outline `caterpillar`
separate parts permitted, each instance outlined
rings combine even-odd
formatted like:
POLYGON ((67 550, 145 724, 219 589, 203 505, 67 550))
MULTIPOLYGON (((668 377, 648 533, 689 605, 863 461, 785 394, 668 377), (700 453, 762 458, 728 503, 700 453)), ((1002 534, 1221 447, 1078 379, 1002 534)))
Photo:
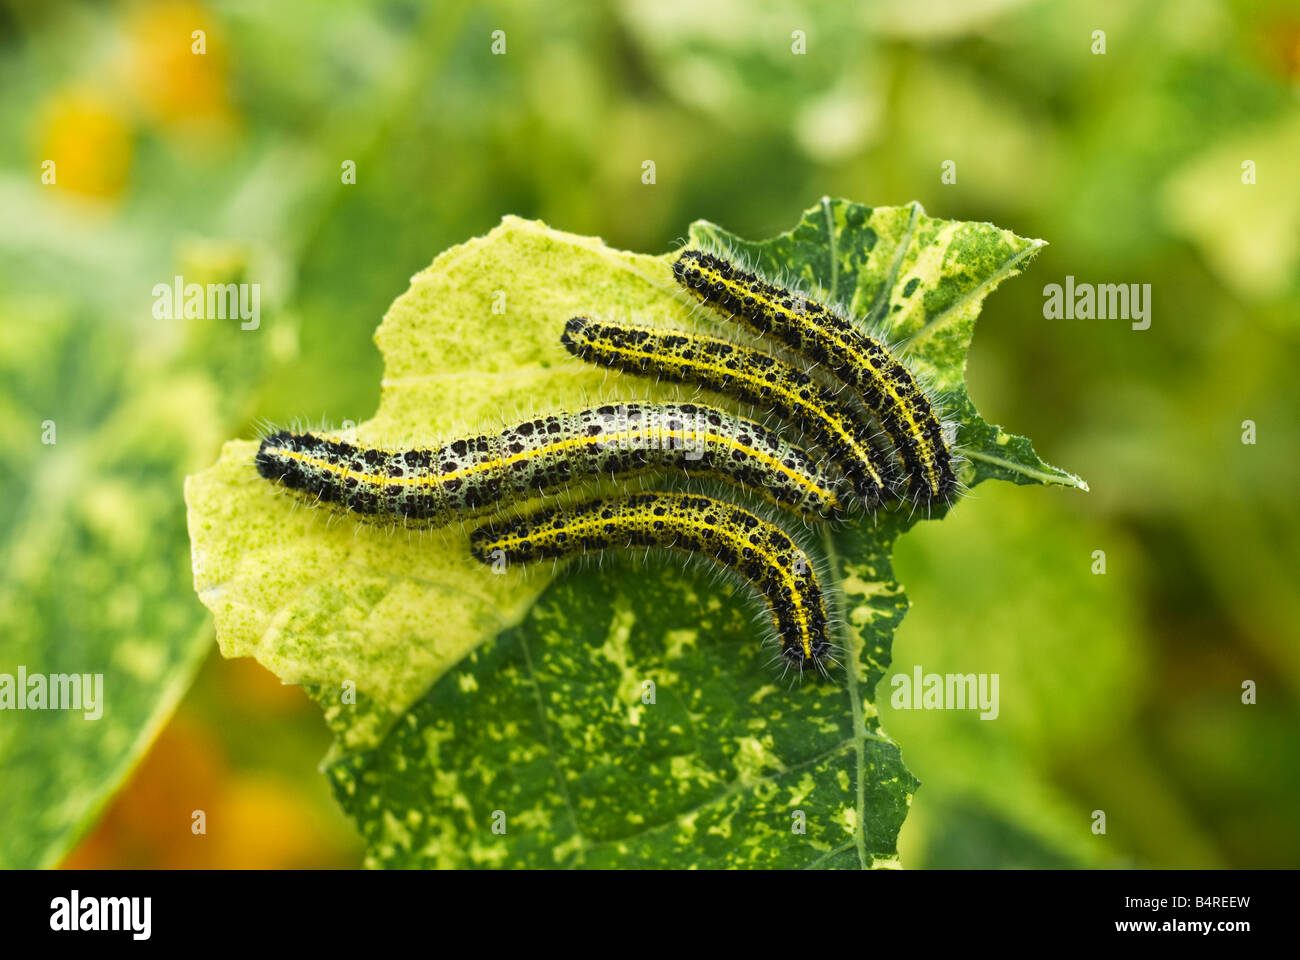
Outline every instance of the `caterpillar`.
POLYGON ((700 300, 729 312, 758 333, 772 336, 811 361, 825 366, 829 372, 856 391, 890 438, 903 465, 908 491, 918 504, 949 503, 958 489, 951 450, 934 407, 909 370, 883 344, 859 331, 846 317, 818 302, 772 284, 722 258, 697 250, 686 250, 673 263, 674 278, 700 300))
POLYGON ((841 509, 837 481, 803 450, 758 424, 704 405, 625 403, 533 419, 495 434, 457 439, 438 448, 400 451, 364 448, 307 433, 275 432, 263 438, 254 462, 260 475, 306 498, 344 508, 364 519, 389 518, 438 527, 519 499, 551 493, 574 481, 634 474, 677 466, 690 474, 717 478, 738 486, 754 488, 775 503, 812 517, 836 517, 841 509))
POLYGON ((868 511, 891 496, 895 481, 888 462, 871 444, 872 429, 863 417, 811 377, 771 355, 713 337, 598 322, 583 315, 568 320, 561 341, 570 353, 588 362, 636 374, 655 375, 668 380, 695 384, 771 410, 804 432, 810 440, 823 448, 845 475, 868 511))
POLYGON ((667 548, 709 557, 734 571, 765 598, 786 666, 801 672, 811 666, 824 673, 833 660, 824 595, 807 554, 780 528, 737 506, 703 495, 648 492, 619 497, 595 499, 571 506, 547 508, 513 521, 487 523, 470 534, 471 554, 485 565, 524 563, 616 549, 667 548))

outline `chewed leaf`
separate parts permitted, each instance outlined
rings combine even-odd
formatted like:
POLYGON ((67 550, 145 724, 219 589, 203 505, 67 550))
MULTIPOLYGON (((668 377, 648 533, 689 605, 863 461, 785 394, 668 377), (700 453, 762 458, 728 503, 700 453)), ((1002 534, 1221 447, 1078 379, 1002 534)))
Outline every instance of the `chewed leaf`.
MULTIPOLYGON (((274 492, 253 470, 254 440, 228 443, 217 466, 187 482, 196 589, 216 618, 218 638, 225 657, 254 656, 284 681, 312 686, 344 749, 373 745, 435 680, 482 642, 518 622, 547 583, 543 574, 523 585, 487 575, 469 556, 466 528, 411 533, 366 525, 310 509, 274 492)), ((386 365, 380 410, 356 429, 356 442, 376 446, 430 445, 546 410, 581 407, 609 393, 603 372, 578 363, 560 346, 559 331, 572 313, 597 310, 671 324, 687 312, 668 295, 672 278, 658 258, 617 253, 594 241, 510 217, 496 231, 441 255, 392 306, 376 334, 386 365)))
MULTIPOLYGON (((563 570, 492 571, 471 561, 464 528, 419 533, 358 524, 279 497, 252 469, 252 441, 231 442, 219 463, 187 484, 197 590, 214 615, 225 655, 253 655, 284 679, 312 686, 339 738, 326 772, 369 843, 368 861, 375 866, 886 866, 896 864, 896 837, 917 784, 878 723, 872 702, 907 603, 889 562, 895 537, 919 518, 898 510, 832 533, 784 521, 818 559, 841 627, 845 665, 829 682, 781 683, 763 643, 762 609, 745 590, 707 565, 658 557, 604 557, 563 570)), ((689 391, 582 364, 559 343, 565 321, 576 313, 655 326, 726 332, 725 321, 694 308, 673 283, 669 259, 612 251, 599 242, 508 217, 496 231, 442 254, 393 305, 375 337, 386 359, 381 409, 349 439, 376 446, 428 445, 527 416, 605 400, 680 399, 689 391)), ((913 344, 915 361, 955 402, 960 442, 999 453, 998 461, 975 461, 967 483, 998 475, 1024 482, 1075 482, 1037 459, 1027 442, 984 424, 966 398, 961 373, 983 296, 1022 267, 1039 245, 990 226, 928 219, 916 205, 874 209, 827 200, 807 212, 796 230, 763 244, 746 244, 707 224, 695 224, 692 236, 726 243, 771 272, 798 279, 913 344)))

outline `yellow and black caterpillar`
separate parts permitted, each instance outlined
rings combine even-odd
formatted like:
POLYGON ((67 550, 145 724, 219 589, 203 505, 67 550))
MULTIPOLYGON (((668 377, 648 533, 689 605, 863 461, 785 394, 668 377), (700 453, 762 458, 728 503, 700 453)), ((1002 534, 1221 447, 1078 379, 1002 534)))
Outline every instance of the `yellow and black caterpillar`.
POLYGON ((516 520, 489 523, 473 531, 470 542, 473 556, 485 564, 525 564, 548 558, 562 558, 609 550, 637 548, 666 548, 712 558, 752 585, 765 598, 786 665, 800 672, 810 667, 824 671, 833 653, 823 592, 808 555, 780 528, 739 507, 709 497, 691 494, 647 492, 545 509, 516 520))
POLYGON ((307 433, 276 432, 263 438, 254 462, 260 475, 305 498, 340 507, 364 519, 396 519, 435 527, 475 516, 515 501, 554 492, 575 481, 620 477, 676 468, 692 475, 715 478, 757 491, 775 503, 811 517, 833 517, 842 509, 836 481, 804 451, 761 425, 704 405, 625 403, 536 418, 499 432, 458 439, 434 449, 393 450, 369 449, 307 433))

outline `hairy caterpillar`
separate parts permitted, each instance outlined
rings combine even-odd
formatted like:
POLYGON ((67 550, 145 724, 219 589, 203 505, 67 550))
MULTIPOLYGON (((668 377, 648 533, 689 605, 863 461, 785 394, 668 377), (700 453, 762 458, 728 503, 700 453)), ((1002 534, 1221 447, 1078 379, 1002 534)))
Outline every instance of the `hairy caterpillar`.
POLYGON ((570 353, 586 361, 627 372, 694 384, 770 409, 806 433, 809 439, 823 448, 844 473, 867 509, 873 509, 891 494, 893 484, 889 464, 871 445, 872 428, 851 408, 813 378, 769 354, 720 339, 681 332, 602 323, 580 315, 569 320, 561 340, 570 353))
POLYGON ((918 504, 949 503, 958 488, 951 451, 935 408, 910 372, 883 344, 859 331, 847 318, 811 299, 773 285, 719 257, 697 250, 685 250, 673 264, 674 277, 700 300, 733 314, 759 333, 771 335, 812 361, 824 365, 830 373, 857 391, 891 439, 904 468, 909 492, 918 504))
POLYGON ((709 497, 687 494, 648 492, 613 498, 595 499, 572 506, 549 508, 509 522, 492 522, 475 530, 470 538, 472 555, 484 564, 523 563, 615 549, 638 548, 667 548, 708 556, 739 574, 766 599, 785 663, 801 672, 810 665, 824 672, 831 659, 832 645, 828 637, 828 618, 822 591, 807 554, 780 528, 739 507, 709 497))
POLYGON ((276 432, 263 439, 255 460, 258 473, 305 497, 342 507, 364 518, 389 518, 440 526, 516 500, 552 492, 576 480, 619 477, 666 468, 680 468, 693 475, 714 477, 738 486, 752 487, 776 503, 810 516, 834 517, 841 508, 835 482, 808 454, 757 423, 703 405, 626 403, 533 419, 496 434, 459 439, 435 449, 396 451, 363 448, 310 434, 276 432))

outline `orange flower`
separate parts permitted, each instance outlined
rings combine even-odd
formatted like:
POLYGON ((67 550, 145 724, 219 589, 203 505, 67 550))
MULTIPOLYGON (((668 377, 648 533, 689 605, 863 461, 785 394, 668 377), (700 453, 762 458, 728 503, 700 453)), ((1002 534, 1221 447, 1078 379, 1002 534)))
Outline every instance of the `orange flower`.
POLYGON ((200 126, 223 128, 230 123, 231 114, 227 93, 227 58, 224 38, 202 5, 188 0, 173 2, 141 4, 126 25, 130 54, 128 70, 133 89, 144 113, 155 124, 164 128, 180 128, 200 126))
POLYGON ((115 105, 88 91, 74 90, 54 94, 47 106, 39 138, 39 160, 54 162, 54 185, 79 194, 103 198, 114 198, 123 191, 129 174, 132 151, 131 135, 124 117, 115 105))

